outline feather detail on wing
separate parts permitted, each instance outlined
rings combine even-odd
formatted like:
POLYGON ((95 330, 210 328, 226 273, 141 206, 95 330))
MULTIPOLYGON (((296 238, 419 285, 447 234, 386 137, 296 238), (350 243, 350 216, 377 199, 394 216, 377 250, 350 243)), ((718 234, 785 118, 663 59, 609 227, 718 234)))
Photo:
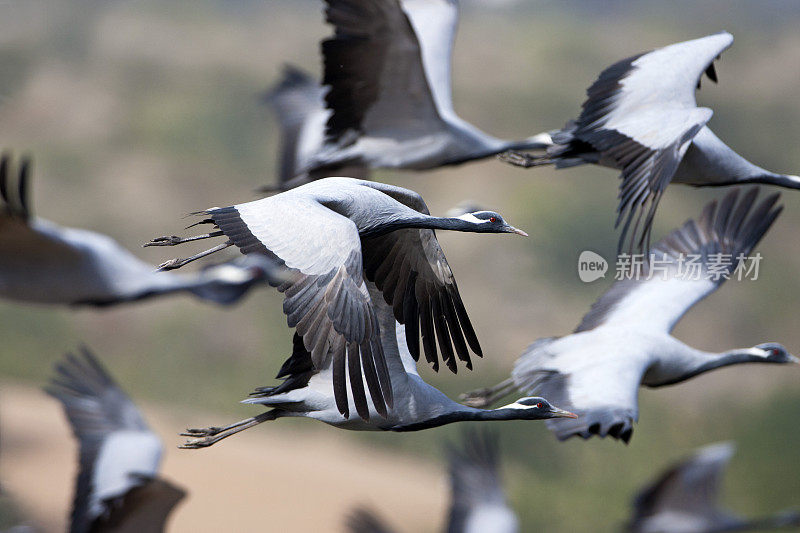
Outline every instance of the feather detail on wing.
POLYGON ((694 92, 704 71, 714 80, 713 62, 732 42, 732 35, 722 33, 669 46, 620 61, 603 71, 596 82, 588 89, 581 116, 568 130, 567 136, 589 144, 616 167, 622 169, 617 225, 624 221, 618 248, 622 251, 627 233, 631 231, 628 251, 633 251, 634 247, 647 249, 654 214, 662 194, 672 178, 692 139, 711 117, 711 109, 697 107, 694 92))
POLYGON ((327 0, 326 19, 335 29, 334 36, 322 42, 324 61, 324 85, 331 87, 325 98, 332 115, 328 121, 326 133, 329 141, 336 142, 349 138, 348 133, 379 132, 389 136, 403 130, 419 133, 440 127, 441 122, 423 66, 420 45, 414 30, 398 0, 327 0))
POLYGON ((616 281, 593 305, 575 332, 586 331, 607 323, 635 324, 639 327, 669 332, 686 312, 696 303, 713 292, 742 265, 742 259, 748 256, 781 212, 782 206, 775 206, 780 194, 773 194, 756 203, 758 188, 754 187, 742 195, 737 188, 730 192, 719 203, 715 200, 707 204, 697 220, 690 220, 654 245, 649 260, 633 264, 625 279, 616 281))
POLYGON ((365 379, 377 412, 384 416, 392 405, 392 390, 380 340, 380 330, 363 276, 361 244, 357 228, 353 222, 315 202, 298 199, 290 205, 277 201, 273 197, 246 204, 209 210, 207 215, 243 253, 265 253, 277 257, 296 272, 277 289, 285 294, 284 309, 289 327, 295 327, 302 337, 316 369, 332 368, 335 398, 338 409, 345 417, 349 417, 348 380, 358 414, 366 420, 370 416, 363 380, 365 379), (311 232, 302 222, 309 219, 320 221, 311 232))
POLYGON ((632 436, 633 424, 638 418, 637 395, 640 381, 645 369, 645 363, 633 366, 624 361, 615 367, 614 360, 597 362, 593 371, 574 372, 561 368, 557 350, 550 346, 559 339, 553 337, 540 339, 531 344, 518 360, 512 372, 512 377, 517 388, 525 394, 542 396, 555 405, 578 414, 578 419, 555 419, 546 421, 547 426, 560 441, 575 436, 587 439, 594 435, 601 437, 611 436, 627 443, 632 436), (602 403, 597 403, 596 398, 602 398, 602 403))
POLYGON ((144 479, 155 477, 160 460, 161 444, 157 436, 150 430, 133 402, 116 384, 88 349, 82 347, 80 355, 67 354, 64 361, 56 365, 56 375, 45 390, 61 402, 79 445, 80 462, 72 513, 72 531, 88 531, 90 523, 109 510, 104 502, 121 497, 131 489, 144 483, 144 479))
MULTIPOLYGON (((437 343, 446 366, 453 372, 457 371, 456 358, 464 362, 468 369, 472 368, 469 350, 482 357, 482 353, 477 337, 459 293, 455 279, 434 231, 426 229, 402 229, 377 237, 363 239, 364 264, 367 278, 375 281, 376 286, 381 290, 387 303, 392 306, 397 321, 406 326, 405 330, 409 350, 415 360, 419 360, 420 353, 419 338, 421 334, 426 359, 435 371, 439 369, 437 343)), ((426 204, 418 194, 396 186, 364 182, 368 186, 377 189, 420 213, 429 214, 426 204)))

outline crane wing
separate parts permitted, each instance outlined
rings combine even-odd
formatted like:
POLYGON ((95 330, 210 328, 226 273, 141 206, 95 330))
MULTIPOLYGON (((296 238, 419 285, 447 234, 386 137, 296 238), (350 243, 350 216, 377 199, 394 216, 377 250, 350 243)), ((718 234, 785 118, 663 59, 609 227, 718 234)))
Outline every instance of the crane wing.
POLYGON ((333 112, 327 124, 327 136, 330 141, 346 139, 349 132, 364 133, 392 138, 405 137, 442 129, 443 125, 424 65, 420 43, 412 25, 398 0, 327 0, 326 19, 334 27, 334 35, 321 43, 324 60, 324 84, 331 88, 325 96, 327 107, 333 112))
POLYGON ((671 513, 695 515, 713 518, 719 511, 717 504, 720 487, 725 470, 735 451, 735 446, 728 441, 703 447, 690 457, 674 465, 661 474, 653 483, 639 492, 633 503, 633 517, 631 523, 634 530, 649 518, 661 513, 671 513))
POLYGON ((732 44, 732 36, 725 32, 673 45, 623 60, 606 69, 589 89, 580 118, 566 129, 572 136, 591 145, 601 153, 601 157, 622 170, 617 224, 625 220, 620 239, 620 250, 631 224, 635 220, 631 240, 632 246, 638 230, 642 230, 638 245, 642 246, 647 242, 655 210, 664 190, 671 180, 692 139, 711 117, 712 110, 696 107, 695 90, 703 73, 716 80, 712 61, 732 44))
POLYGON ((499 444, 497 434, 486 431, 465 432, 464 449, 458 449, 452 446, 448 447, 449 471, 452 496, 448 524, 448 531, 494 531, 505 533, 517 532, 518 522, 516 515, 508 506, 501 480, 499 458, 499 444))
POLYGON ((88 349, 82 347, 80 355, 67 354, 64 361, 56 365, 56 375, 45 390, 61 402, 79 445, 80 463, 72 511, 72 531, 88 531, 91 523, 107 511, 107 501, 124 496, 131 489, 156 476, 162 452, 161 442, 146 424, 140 412, 127 395, 121 390, 88 349))
POLYGON ((546 420, 548 427, 561 441, 576 435, 586 439, 594 435, 604 437, 608 435, 628 442, 632 436, 633 424, 638 418, 638 390, 641 379, 648 365, 647 359, 640 357, 620 357, 619 353, 596 352, 590 345, 575 349, 562 348, 554 344, 558 338, 544 338, 532 343, 517 361, 512 372, 513 383, 522 393, 545 397, 551 402, 578 415, 577 419, 546 420))
POLYGON ((707 204, 697 220, 689 220, 657 243, 651 251, 649 261, 634 265, 626 278, 615 282, 592 306, 576 330, 578 332, 589 330, 604 324, 634 325, 638 328, 670 332, 683 315, 696 303, 715 291, 740 264, 739 258, 749 255, 783 209, 775 206, 780 194, 773 194, 756 203, 759 188, 755 187, 740 196, 740 191, 734 188, 719 203, 715 200, 707 204))
MULTIPOLYGON (((466 363, 467 368, 472 368, 469 349, 481 357, 482 353, 477 337, 459 293, 456 281, 434 231, 427 229, 402 229, 380 236, 363 239, 364 263, 366 275, 382 292, 387 303, 392 306, 396 320, 405 326, 407 345, 412 356, 418 361, 420 353, 420 333, 426 358, 436 371, 439 367, 438 345, 443 360, 452 373, 457 371, 456 357, 466 363)), ((377 189, 418 212, 429 214, 427 206, 420 195, 404 188, 373 182, 362 182, 367 186, 377 189)))
POLYGON ((335 399, 338 409, 345 417, 349 417, 347 375, 358 413, 364 420, 370 417, 362 375, 378 413, 385 415, 387 406, 392 406, 392 390, 380 340, 380 329, 363 276, 361 241, 356 225, 349 219, 302 195, 293 195, 291 191, 282 195, 225 208, 216 208, 206 211, 210 218, 243 253, 264 253, 278 258, 296 272, 277 289, 285 294, 284 307, 289 327, 294 327, 301 336, 317 370, 332 366, 335 399), (308 227, 307 220, 316 220, 314 227, 308 227))

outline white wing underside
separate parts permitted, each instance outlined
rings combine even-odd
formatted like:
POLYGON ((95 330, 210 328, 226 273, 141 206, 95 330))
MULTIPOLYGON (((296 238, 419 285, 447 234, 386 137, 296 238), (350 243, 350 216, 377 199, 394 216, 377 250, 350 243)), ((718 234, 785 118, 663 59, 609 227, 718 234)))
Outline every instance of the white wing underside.
POLYGON ((714 291, 718 286, 712 281, 704 277, 705 273, 700 274, 700 279, 692 280, 678 278, 676 270, 671 268, 667 273, 668 279, 657 277, 649 280, 631 281, 632 289, 615 306, 606 316, 604 323, 610 326, 631 327, 639 330, 669 333, 688 310, 699 301, 714 291))
POLYGON ((402 6, 414 29, 420 49, 423 67, 433 99, 441 117, 446 120, 455 117, 452 102, 451 73, 452 56, 459 15, 457 2, 453 0, 402 0, 402 6))

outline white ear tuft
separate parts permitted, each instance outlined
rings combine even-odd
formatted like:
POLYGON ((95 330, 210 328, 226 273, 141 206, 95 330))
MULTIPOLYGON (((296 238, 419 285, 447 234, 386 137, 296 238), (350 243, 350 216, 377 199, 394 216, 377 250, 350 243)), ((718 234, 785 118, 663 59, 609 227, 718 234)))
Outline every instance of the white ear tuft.
POLYGON ((483 220, 479 219, 476 217, 471 213, 466 213, 455 218, 457 218, 471 223, 480 224, 489 222, 489 220, 483 220))

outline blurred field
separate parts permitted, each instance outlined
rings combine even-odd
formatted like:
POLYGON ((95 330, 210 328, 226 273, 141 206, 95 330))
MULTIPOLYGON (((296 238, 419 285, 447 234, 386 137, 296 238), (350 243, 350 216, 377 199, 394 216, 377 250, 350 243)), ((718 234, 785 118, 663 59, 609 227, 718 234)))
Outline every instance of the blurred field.
MULTIPOLYGON (((318 40, 326 34, 318 1, 304 0, 116 0, 0 2, 0 147, 35 155, 34 212, 62 224, 107 231, 133 250, 152 237, 181 230, 186 212, 253 199, 255 187, 272 180, 277 142, 274 120, 258 101, 258 94, 275 81, 284 61, 319 72, 318 40)), ((632 53, 726 29, 737 37, 718 65, 719 86, 705 81, 698 101, 716 110, 710 126, 734 148, 753 161, 776 171, 800 172, 800 33, 800 5, 790 1, 625 2, 561 1, 484 2, 464 0, 454 62, 454 106, 463 117, 496 136, 520 137, 557 127, 578 113, 585 89, 603 67, 632 53)), ((55 359, 82 341, 94 348, 127 390, 146 404, 169 448, 180 442, 177 432, 186 426, 244 418, 255 411, 235 403, 256 386, 268 384, 291 348, 278 294, 266 289, 233 309, 201 305, 187 297, 103 311, 56 309, 0 303, 0 412, 3 443, 0 482, 33 518, 62 519, 70 494, 73 444, 47 398, 37 399, 30 390, 45 383, 55 359), (38 496, 18 489, 9 474, 26 460, 55 466, 24 471, 25 484, 59 487, 38 496), (21 429, 17 416, 37 424, 60 424, 57 433, 21 429)), ((630 446, 599 441, 558 443, 539 423, 500 423, 509 491, 527 531, 611 531, 625 519, 631 494, 661 467, 699 445, 734 438, 740 446, 726 484, 725 502, 743 513, 756 514, 800 504, 800 369, 751 366, 727 369, 669 389, 642 392, 641 418, 630 446)), ((568 333, 609 281, 584 285, 574 273, 578 254, 588 248, 610 258, 617 239, 612 229, 617 183, 614 172, 595 168, 524 171, 491 160, 425 174, 382 172, 376 177, 418 190, 436 214, 467 197, 496 209, 532 237, 440 234, 486 354, 471 373, 455 375, 425 373, 426 378, 452 395, 502 379, 521 350, 537 337, 568 333)), ((207 475, 228 494, 248 494, 234 511, 270 525, 270 514, 283 519, 307 497, 305 487, 266 498, 265 490, 295 481, 289 467, 296 464, 309 490, 331 483, 327 464, 369 466, 369 475, 342 477, 332 489, 341 512, 366 498, 406 531, 434 531, 441 526, 445 497, 440 467, 442 442, 459 437, 458 426, 412 435, 352 434, 302 421, 281 421, 228 441, 206 454, 171 450, 165 466, 177 482, 197 491, 180 508, 174 531, 211 530, 207 475), (228 464, 237 471, 218 476, 213 453, 251 459, 228 464), (358 450, 376 450, 359 462, 353 459, 358 450)), ((759 280, 731 284, 692 311, 677 329, 678 337, 703 349, 720 350, 775 340, 800 353, 796 303, 800 294, 800 194, 785 192, 786 210, 759 248, 764 257, 759 280)), ((668 230, 723 192, 672 187, 662 201, 655 234, 668 230)), ((176 250, 149 248, 138 254, 157 264, 176 250)), ((331 513, 317 530, 336 529, 331 513)))

